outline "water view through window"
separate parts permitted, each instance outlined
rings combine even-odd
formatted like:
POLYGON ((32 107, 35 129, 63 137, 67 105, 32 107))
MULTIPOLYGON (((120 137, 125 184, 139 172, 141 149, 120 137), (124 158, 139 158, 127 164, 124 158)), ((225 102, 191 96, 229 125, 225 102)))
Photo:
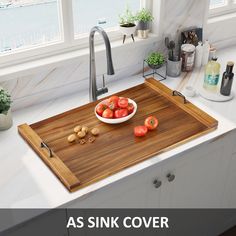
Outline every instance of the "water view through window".
POLYGON ((60 30, 58 4, 57 0, 6 0, 4 1, 0 1, 0 52, 8 51, 27 46, 37 45, 59 40, 61 37, 60 30))
POLYGON ((140 8, 140 0, 121 0, 117 1, 107 0, 101 0, 97 1, 91 0, 73 0, 73 4, 74 26, 74 30, 76 35, 84 33, 89 32, 92 27, 96 25, 99 25, 104 28, 111 28, 117 26, 119 21, 119 15, 123 13, 127 6, 132 12, 136 13, 140 8))
MULTIPOLYGON (((0 53, 7 52, 20 48, 36 46, 61 40, 62 34, 60 31, 60 20, 61 18, 59 8, 60 0, 0 0, 0 53)), ((74 30, 76 35, 89 32, 90 28, 95 25, 100 25, 105 28, 113 27, 118 25, 118 15, 123 12, 127 4, 132 11, 136 12, 139 8, 140 4, 140 0, 121 0, 117 1, 105 0, 73 0, 74 30)))
POLYGON ((215 8, 223 6, 227 4, 226 0, 210 0, 210 8, 215 8))

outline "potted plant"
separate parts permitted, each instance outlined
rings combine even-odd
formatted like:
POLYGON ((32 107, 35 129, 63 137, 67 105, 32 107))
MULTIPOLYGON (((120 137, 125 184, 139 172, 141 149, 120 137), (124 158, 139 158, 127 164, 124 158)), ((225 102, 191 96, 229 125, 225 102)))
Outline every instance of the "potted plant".
POLYGON ((123 38, 123 42, 124 44, 127 35, 131 35, 131 36, 134 42, 134 34, 136 30, 135 17, 131 11, 128 6, 127 6, 124 13, 119 16, 120 31, 121 31, 124 36, 123 38))
POLYGON ((164 62, 165 62, 165 58, 164 55, 158 52, 152 52, 148 57, 146 60, 148 65, 149 65, 149 67, 156 70, 157 69, 158 69, 163 66, 164 62))
POLYGON ((149 28, 150 22, 154 19, 151 13, 151 12, 144 8, 137 12, 137 13, 135 17, 136 21, 138 22, 137 25, 138 37, 144 39, 148 37, 149 28))
POLYGON ((11 99, 10 95, 4 90, 0 88, 0 130, 4 130, 9 129, 12 125, 12 119, 10 107, 12 102, 11 99))

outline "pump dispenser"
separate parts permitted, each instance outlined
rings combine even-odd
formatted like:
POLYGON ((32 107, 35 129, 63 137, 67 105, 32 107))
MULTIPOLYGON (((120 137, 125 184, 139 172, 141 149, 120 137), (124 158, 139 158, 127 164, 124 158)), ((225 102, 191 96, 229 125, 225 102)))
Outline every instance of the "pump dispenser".
POLYGON ((225 96, 230 96, 233 82, 234 74, 233 72, 234 62, 231 62, 231 61, 227 63, 226 71, 224 73, 222 79, 221 88, 220 93, 225 96))

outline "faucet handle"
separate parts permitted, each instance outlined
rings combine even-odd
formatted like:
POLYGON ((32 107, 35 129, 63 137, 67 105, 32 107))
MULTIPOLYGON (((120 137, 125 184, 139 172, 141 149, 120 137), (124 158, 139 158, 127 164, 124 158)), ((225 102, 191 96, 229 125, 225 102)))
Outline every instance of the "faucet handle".
POLYGON ((102 77, 103 83, 103 87, 96 90, 98 91, 96 92, 97 94, 97 96, 99 96, 108 92, 108 88, 106 86, 105 81, 105 77, 103 73, 103 79, 102 77))
POLYGON ((105 77, 103 73, 103 79, 102 77, 103 83, 103 88, 105 88, 106 87, 105 82, 105 77))

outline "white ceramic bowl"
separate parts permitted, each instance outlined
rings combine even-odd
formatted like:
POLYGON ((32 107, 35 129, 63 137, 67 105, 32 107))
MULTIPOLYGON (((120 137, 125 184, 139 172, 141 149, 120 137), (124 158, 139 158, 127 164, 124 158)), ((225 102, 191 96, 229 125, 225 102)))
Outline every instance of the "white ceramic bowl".
MULTIPOLYGON (((98 104, 97 105, 95 108, 95 114, 98 119, 103 122, 109 124, 119 124, 127 121, 132 118, 135 114, 137 110, 137 104, 135 103, 136 102, 130 99, 128 99, 129 103, 132 103, 134 105, 134 109, 133 113, 132 113, 125 117, 121 118, 114 118, 112 119, 104 118, 100 116, 96 113, 96 109, 99 104, 101 103, 98 104)), ((104 102, 100 102, 102 103, 104 102)))

